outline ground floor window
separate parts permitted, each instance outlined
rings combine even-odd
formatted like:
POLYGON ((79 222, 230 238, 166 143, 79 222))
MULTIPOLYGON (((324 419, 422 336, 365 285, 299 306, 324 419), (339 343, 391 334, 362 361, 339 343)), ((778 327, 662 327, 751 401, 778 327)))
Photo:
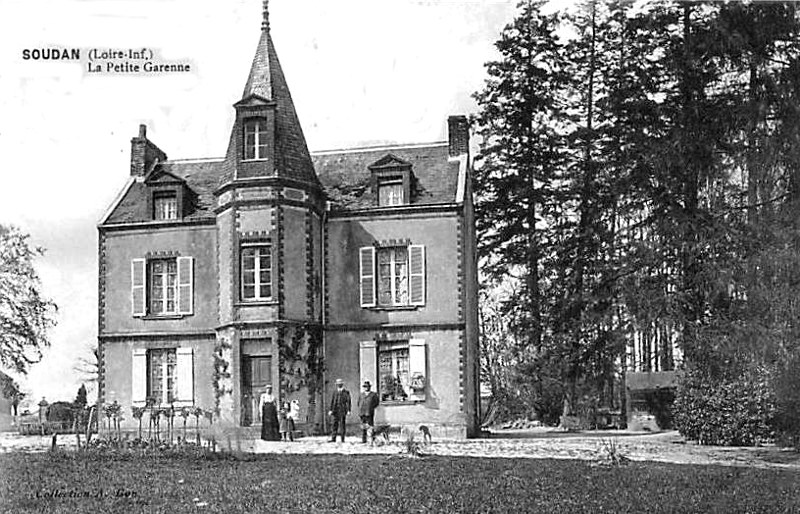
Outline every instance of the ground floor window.
POLYGON ((382 401, 389 401, 394 400, 399 401, 406 400, 411 393, 410 386, 409 363, 409 346, 407 341, 380 342, 378 349, 379 373, 379 394, 382 401))
POLYGON ((152 348, 134 348, 132 353, 131 378, 131 398, 134 406, 142 407, 148 404, 163 407, 181 407, 194 405, 194 392, 196 376, 194 366, 193 347, 175 347, 173 342, 167 342, 164 346, 152 348))
POLYGON ((152 349, 147 351, 147 397, 153 405, 166 405, 171 404, 177 399, 176 390, 176 372, 177 360, 176 349, 173 348, 169 349, 152 349))

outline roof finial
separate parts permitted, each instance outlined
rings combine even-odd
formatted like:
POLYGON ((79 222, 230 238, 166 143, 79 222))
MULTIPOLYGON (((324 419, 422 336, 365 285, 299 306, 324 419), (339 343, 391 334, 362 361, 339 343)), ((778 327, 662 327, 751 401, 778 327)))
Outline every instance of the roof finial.
POLYGON ((263 14, 262 27, 262 31, 265 31, 269 32, 269 13, 268 8, 269 0, 264 0, 263 3, 263 14))

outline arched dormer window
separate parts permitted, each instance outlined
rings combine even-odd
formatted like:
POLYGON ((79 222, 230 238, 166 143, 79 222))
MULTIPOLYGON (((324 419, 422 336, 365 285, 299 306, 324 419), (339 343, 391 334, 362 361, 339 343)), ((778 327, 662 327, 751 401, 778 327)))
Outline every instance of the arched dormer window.
POLYGON ((244 160, 258 160, 267 158, 267 133, 266 120, 261 118, 245 120, 244 127, 244 160))

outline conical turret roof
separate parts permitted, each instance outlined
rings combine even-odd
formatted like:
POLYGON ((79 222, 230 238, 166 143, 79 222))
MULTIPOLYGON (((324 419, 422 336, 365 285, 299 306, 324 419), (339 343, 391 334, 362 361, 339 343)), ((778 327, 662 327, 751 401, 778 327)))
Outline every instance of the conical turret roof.
MULTIPOLYGON (((267 5, 265 0, 261 34, 244 89, 241 101, 236 105, 258 99, 275 104, 275 175, 281 177, 319 184, 299 119, 270 34, 267 5)), ((236 150, 233 144, 233 133, 226 160, 236 162, 236 150)), ((241 130, 241 125, 237 122, 233 130, 241 130)))

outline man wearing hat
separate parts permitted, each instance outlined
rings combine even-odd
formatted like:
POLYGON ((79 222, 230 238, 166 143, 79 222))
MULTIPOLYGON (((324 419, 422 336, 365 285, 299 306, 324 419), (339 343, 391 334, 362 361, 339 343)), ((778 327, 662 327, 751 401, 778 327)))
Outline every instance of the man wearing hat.
POLYGON ((369 381, 364 381, 363 388, 358 400, 359 414, 362 424, 362 443, 366 443, 368 434, 371 439, 374 428, 374 412, 379 403, 379 399, 377 394, 371 390, 371 385, 369 381))
POLYGON ((346 418, 351 409, 351 400, 349 391, 345 389, 343 380, 337 378, 336 383, 336 389, 333 394, 330 406, 329 414, 333 419, 332 423, 333 425, 332 436, 330 442, 335 442, 337 433, 341 433, 341 441, 344 443, 346 427, 346 418))

